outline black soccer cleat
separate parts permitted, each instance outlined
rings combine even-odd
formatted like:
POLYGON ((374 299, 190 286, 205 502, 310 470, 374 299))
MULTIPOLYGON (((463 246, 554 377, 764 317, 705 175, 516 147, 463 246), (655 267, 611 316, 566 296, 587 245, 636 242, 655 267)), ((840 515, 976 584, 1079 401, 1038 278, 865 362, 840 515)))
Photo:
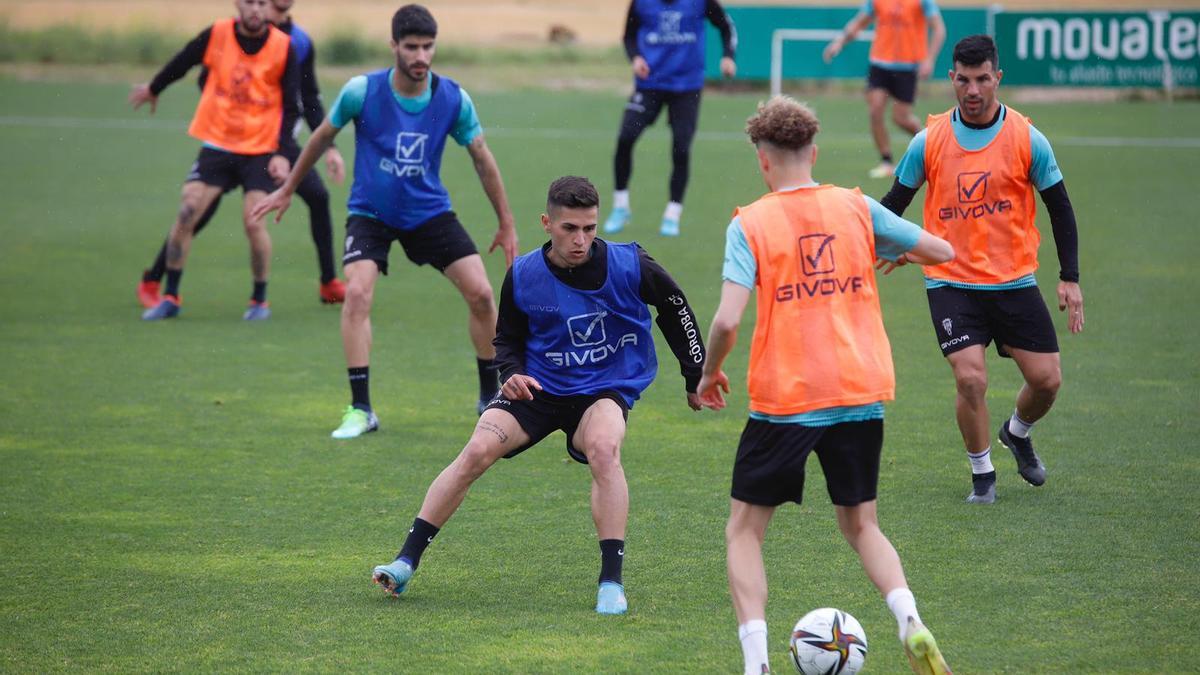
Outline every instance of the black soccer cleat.
POLYGON ((967 496, 966 502, 973 504, 993 504, 995 500, 996 471, 991 471, 983 474, 972 474, 972 481, 973 486, 972 493, 967 496))
POLYGON ((1007 419, 1001 426, 998 435, 999 441, 1011 451, 1017 462, 1019 475, 1033 486, 1041 486, 1045 483, 1046 470, 1034 449, 1031 440, 1027 438, 1023 439, 1011 435, 1008 429, 1007 419))

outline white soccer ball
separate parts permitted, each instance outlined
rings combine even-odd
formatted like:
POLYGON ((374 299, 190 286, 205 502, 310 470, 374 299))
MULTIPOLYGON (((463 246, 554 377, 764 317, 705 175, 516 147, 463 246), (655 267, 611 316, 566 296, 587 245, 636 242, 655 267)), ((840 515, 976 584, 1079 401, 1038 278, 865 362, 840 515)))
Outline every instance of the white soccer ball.
POLYGON ((798 671, 804 675, 853 675, 863 668, 868 647, 866 634, 859 622, 850 614, 834 608, 822 608, 811 611, 798 621, 793 630, 790 640, 790 656, 798 671))

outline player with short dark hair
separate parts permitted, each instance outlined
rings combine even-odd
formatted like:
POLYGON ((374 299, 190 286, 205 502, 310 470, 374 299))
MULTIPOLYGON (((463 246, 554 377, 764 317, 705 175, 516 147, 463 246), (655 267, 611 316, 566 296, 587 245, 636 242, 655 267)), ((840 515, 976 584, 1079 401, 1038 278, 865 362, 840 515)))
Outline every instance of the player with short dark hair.
POLYGON ((890 139, 884 118, 888 98, 892 99, 892 122, 913 136, 922 128, 912 109, 916 96, 918 81, 928 79, 946 36, 946 28, 935 0, 865 0, 861 9, 846 25, 841 34, 826 46, 823 59, 829 64, 862 29, 875 22, 875 32, 870 51, 866 94, 872 135, 881 159, 880 164, 868 172, 871 178, 885 178, 893 175, 894 167, 890 139))
POLYGON ((802 501, 807 456, 818 456, 840 529, 897 620, 899 635, 914 671, 926 674, 949 673, 932 634, 922 625, 898 555, 877 524, 876 500, 883 436, 883 401, 893 400, 895 387, 890 345, 884 328, 873 266, 877 256, 887 260, 905 258, 931 264, 951 260, 955 253, 948 243, 891 213, 859 191, 815 183, 811 173, 817 157, 818 120, 808 107, 784 96, 762 103, 745 128, 755 147, 760 171, 770 192, 749 206, 738 208, 727 230, 721 299, 709 333, 709 353, 698 390, 704 407, 722 410, 730 383, 721 366, 735 345, 739 325, 752 293, 757 295, 757 316, 749 359, 750 417, 741 436, 733 469, 730 515, 726 529, 728 575, 747 675, 769 672, 765 616, 767 584, 761 549, 767 527, 779 504, 802 501))
POLYGON ((439 176, 442 156, 448 137, 465 147, 500 224, 488 252, 501 248, 509 265, 517 252, 517 235, 499 169, 486 141, 471 97, 455 81, 431 72, 438 24, 425 7, 411 4, 401 7, 392 18, 394 67, 352 78, 343 88, 328 118, 314 131, 286 182, 262 202, 256 216, 278 209, 277 222, 289 205, 291 196, 319 156, 330 147, 336 134, 353 119, 356 128, 354 180, 350 196, 343 262, 348 291, 342 313, 342 335, 352 399, 332 437, 344 440, 377 430, 379 423, 369 396, 370 314, 375 286, 380 274, 387 274, 391 243, 398 241, 412 263, 433 266, 456 286, 469 308, 468 331, 475 350, 480 386, 478 413, 499 388, 494 346, 496 307, 491 286, 477 248, 451 208, 450 197, 439 176))
POLYGON ((698 122, 705 63, 705 18, 721 33, 723 55, 720 62, 721 75, 729 79, 736 74, 735 54, 737 42, 734 24, 717 0, 631 0, 624 33, 624 47, 632 66, 635 89, 625 107, 614 157, 615 187, 612 210, 604 225, 604 233, 618 233, 630 222, 631 214, 628 186, 633 166, 633 148, 643 131, 654 123, 665 106, 668 110, 668 120, 672 134, 672 168, 669 184, 669 201, 664 211, 659 231, 662 236, 679 236, 684 197, 690 172, 690 150, 698 122))
POLYGON ((181 310, 180 281, 196 225, 220 194, 240 185, 244 193, 243 222, 251 250, 251 267, 254 284, 249 306, 242 317, 247 320, 264 320, 271 314, 265 297, 271 252, 270 236, 260 217, 251 216, 254 207, 288 171, 290 161, 277 150, 286 142, 299 115, 299 79, 295 51, 289 37, 268 23, 269 0, 235 0, 238 17, 219 21, 200 33, 158 73, 152 82, 135 86, 128 97, 135 110, 147 102, 154 113, 158 97, 169 84, 184 76, 193 66, 202 64, 210 71, 188 133, 205 142, 183 185, 181 205, 169 234, 166 250, 166 287, 164 295, 141 315, 144 320, 174 319, 181 310))
POLYGON ((622 578, 629 496, 620 456, 629 410, 654 378, 657 368, 648 304, 657 308, 658 324, 680 364, 690 408, 700 410, 695 390, 705 352, 692 309, 673 278, 636 243, 615 243, 596 238, 599 196, 588 179, 569 175, 552 183, 541 223, 550 240, 538 250, 517 258, 503 282, 495 347, 505 382, 499 396, 489 403, 462 452, 432 483, 404 544, 392 563, 375 567, 373 579, 394 595, 403 592, 429 543, 461 504, 470 486, 499 459, 516 456, 556 430, 564 431, 569 457, 588 465, 592 475, 591 508, 602 552, 596 612, 621 615, 628 608, 622 578))
MULTIPOLYGON (((333 259, 332 224, 329 194, 318 172, 311 170, 297 188, 297 193, 308 207, 311 236, 316 249, 319 269, 318 299, 324 304, 336 304, 344 301, 345 289, 343 283, 337 278, 333 259)), ((270 0, 269 22, 289 36, 298 63, 300 103, 303 117, 311 130, 315 130, 325 116, 315 69, 315 48, 309 34, 293 21, 289 14, 295 0, 270 0)), ((144 271, 137 293, 140 302, 148 308, 160 303, 160 283, 166 272, 167 242, 163 243, 152 266, 144 271)), ((338 149, 331 147, 325 155, 327 169, 335 182, 342 183, 345 175, 344 161, 338 149)), ((280 152, 294 165, 301 151, 295 140, 300 129, 298 124, 292 127, 292 133, 281 143, 280 152)), ((203 230, 217 211, 221 200, 219 195, 193 228, 193 237, 203 230)), ((197 63, 202 62, 204 48, 189 44, 191 60, 197 63)), ((207 81, 207 69, 203 67, 198 83, 202 91, 207 81)), ((183 67, 183 63, 172 62, 173 66, 183 67)))
POLYGON ((895 183, 881 203, 902 215, 923 182, 928 182, 924 212, 925 229, 952 242, 960 255, 954 262, 924 267, 925 282, 935 335, 956 380, 956 417, 973 473, 969 503, 988 504, 995 502, 996 475, 990 456, 990 425, 986 397, 987 388, 986 345, 995 340, 999 355, 1015 360, 1024 379, 1013 413, 1001 426, 997 437, 1014 455, 1020 475, 1033 486, 1043 485, 1047 473, 1030 440, 1031 426, 1049 412, 1063 379, 1056 330, 1034 277, 1040 236, 1035 223, 1035 187, 1049 213, 1060 265, 1057 293, 1059 310, 1068 310, 1068 329, 1074 334, 1084 330, 1083 297, 1079 282, 1077 224, 1062 174, 1048 140, 1028 118, 1000 102, 996 93, 1003 75, 994 41, 987 34, 964 37, 954 48, 950 77, 959 105, 943 114, 929 116, 926 129, 915 136, 897 168, 895 183))

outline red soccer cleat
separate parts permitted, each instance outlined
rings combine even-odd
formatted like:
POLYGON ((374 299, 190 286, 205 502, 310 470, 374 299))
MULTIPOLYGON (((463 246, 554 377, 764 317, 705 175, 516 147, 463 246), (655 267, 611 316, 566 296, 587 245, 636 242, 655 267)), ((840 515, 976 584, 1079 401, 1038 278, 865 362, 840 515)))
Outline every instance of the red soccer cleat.
POLYGON ((339 304, 344 302, 346 292, 344 283, 339 279, 335 278, 319 286, 319 296, 321 304, 339 304))
POLYGON ((143 307, 148 309, 156 307, 160 302, 160 281, 150 281, 144 279, 138 283, 137 292, 137 297, 140 303, 143 307))

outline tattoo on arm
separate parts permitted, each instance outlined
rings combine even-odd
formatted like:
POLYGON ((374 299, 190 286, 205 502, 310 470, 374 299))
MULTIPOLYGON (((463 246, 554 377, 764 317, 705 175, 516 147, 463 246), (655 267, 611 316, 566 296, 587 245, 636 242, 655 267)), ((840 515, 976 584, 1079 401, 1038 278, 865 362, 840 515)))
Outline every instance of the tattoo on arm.
POLYGON ((490 432, 496 435, 502 443, 506 443, 509 438, 508 434, 499 426, 491 422, 485 421, 481 421, 479 424, 479 429, 481 430, 490 432))

